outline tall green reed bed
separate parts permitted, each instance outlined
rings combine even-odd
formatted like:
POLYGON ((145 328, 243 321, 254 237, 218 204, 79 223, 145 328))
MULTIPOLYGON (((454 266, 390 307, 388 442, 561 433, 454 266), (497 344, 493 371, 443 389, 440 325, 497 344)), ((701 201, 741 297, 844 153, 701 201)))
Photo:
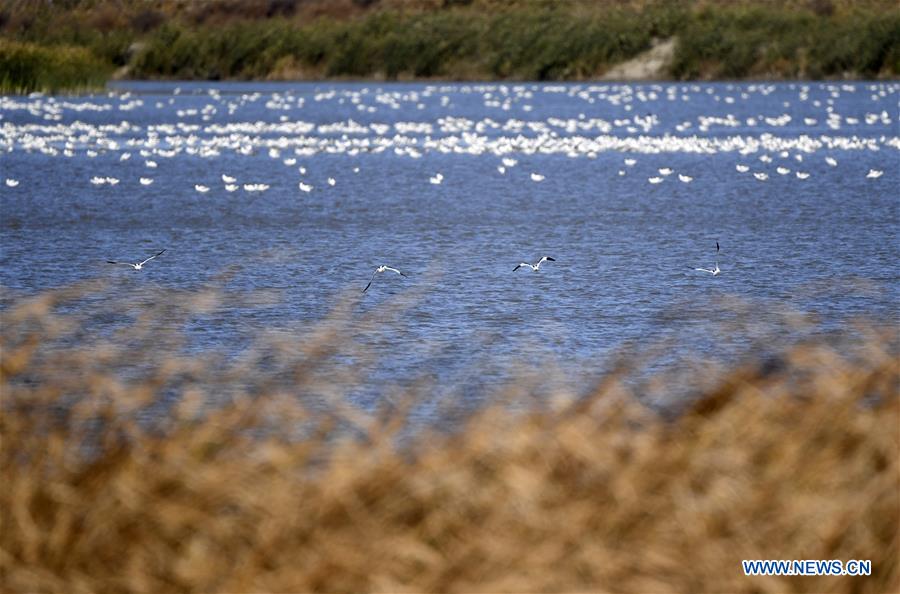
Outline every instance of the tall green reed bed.
MULTIPOLYGON (((693 396, 677 416, 664 418, 640 403, 648 392, 680 393, 685 386, 664 375, 633 381, 647 362, 640 350, 620 356, 607 370, 581 370, 576 394, 547 391, 544 374, 518 370, 510 384, 498 387, 452 431, 433 431, 412 421, 417 404, 449 390, 424 377, 395 383, 376 414, 347 405, 346 396, 370 381, 378 361, 371 354, 372 334, 402 323, 404 304, 388 303, 371 316, 360 315, 352 299, 319 324, 269 332, 240 357, 186 350, 180 327, 213 322, 217 308, 263 306, 260 298, 209 291, 123 295, 112 287, 83 287, 10 301, 0 313, 0 588, 5 592, 68 591, 124 592, 415 591, 469 592, 610 591, 633 592, 896 592, 900 587, 900 369, 895 325, 847 327, 843 333, 813 333, 774 352, 726 367, 703 364, 703 382, 689 386, 693 396), (745 577, 741 559, 863 559, 872 561, 872 576, 745 577)), ((793 315, 779 328, 807 323, 793 315)))
POLYGON ((0 40, 0 93, 22 94, 35 91, 51 93, 61 91, 91 90, 103 87, 111 71, 110 65, 97 58, 87 48, 67 46, 46 47, 27 43, 20 43, 0 40))

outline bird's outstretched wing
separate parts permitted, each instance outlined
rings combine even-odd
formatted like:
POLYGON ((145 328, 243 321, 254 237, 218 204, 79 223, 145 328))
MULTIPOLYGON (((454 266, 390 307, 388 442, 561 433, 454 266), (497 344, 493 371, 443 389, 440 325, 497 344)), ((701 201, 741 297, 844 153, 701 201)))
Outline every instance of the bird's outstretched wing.
POLYGON ((154 255, 149 257, 140 263, 142 265, 151 260, 162 254, 167 250, 165 249, 162 250, 154 255))
POLYGON ((386 265, 385 270, 389 270, 395 272, 401 276, 405 277, 408 276, 397 269, 391 267, 387 267, 386 265))
POLYGON ((520 263, 520 264, 516 266, 513 270, 513 272, 524 266, 530 266, 530 264, 524 263, 520 263))
POLYGON ((366 292, 367 290, 371 285, 378 271, 377 272, 377 268, 373 273, 371 278, 369 282, 364 289, 363 292, 366 292))
POLYGON ((549 256, 546 256, 541 259, 548 261, 556 261, 555 259, 549 256))
POLYGON ((718 254, 720 247, 719 249, 719 244, 717 240, 716 244, 717 248, 717 254, 718 254))
POLYGON ((714 271, 709 269, 701 268, 695 268, 696 271, 701 271, 706 272, 712 274, 714 274, 714 271))

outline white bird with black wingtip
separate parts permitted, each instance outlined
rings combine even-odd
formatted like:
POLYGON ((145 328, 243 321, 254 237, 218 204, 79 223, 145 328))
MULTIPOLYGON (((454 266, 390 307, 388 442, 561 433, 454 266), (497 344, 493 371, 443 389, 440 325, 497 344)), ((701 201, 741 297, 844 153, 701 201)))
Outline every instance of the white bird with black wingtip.
POLYGON ((718 264, 719 244, 717 240, 716 244, 717 248, 716 255, 716 264, 714 269, 695 268, 696 271, 700 271, 709 273, 713 276, 718 276, 721 272, 718 264))
POLYGON ((535 271, 539 271, 541 264, 546 261, 555 261, 555 259, 549 256, 545 256, 540 259, 538 263, 534 264, 527 263, 523 262, 516 266, 513 270, 514 272, 523 267, 528 267, 535 271))
POLYGON ((107 263, 114 264, 122 264, 127 265, 131 267, 137 271, 141 270, 146 263, 155 258, 163 254, 167 250, 165 249, 152 256, 138 263, 134 263, 113 261, 107 261, 107 263))
POLYGON ((373 282, 376 275, 383 272, 388 271, 394 272, 403 277, 407 277, 408 276, 397 269, 388 266, 382 265, 377 267, 373 273, 372 277, 367 285, 362 292, 366 292, 373 282))

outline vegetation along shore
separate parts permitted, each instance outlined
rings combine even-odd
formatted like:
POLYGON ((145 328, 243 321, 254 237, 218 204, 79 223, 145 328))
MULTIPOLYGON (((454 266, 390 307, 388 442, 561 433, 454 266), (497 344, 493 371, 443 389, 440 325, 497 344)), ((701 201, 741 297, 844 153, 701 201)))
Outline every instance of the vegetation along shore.
POLYGON ((635 1, 575 0, 564 2, 537 0, 211 0, 202 3, 179 0, 71 0, 54 2, 13 0, 0 7, 0 90, 7 93, 88 89, 102 85, 109 76, 140 79, 271 80, 371 79, 376 80, 539 80, 546 81, 644 78, 667 80, 894 78, 900 73, 900 8, 895 1, 801 0, 792 1, 658 0, 635 1), (635 64, 634 68, 616 68, 624 63, 635 64))

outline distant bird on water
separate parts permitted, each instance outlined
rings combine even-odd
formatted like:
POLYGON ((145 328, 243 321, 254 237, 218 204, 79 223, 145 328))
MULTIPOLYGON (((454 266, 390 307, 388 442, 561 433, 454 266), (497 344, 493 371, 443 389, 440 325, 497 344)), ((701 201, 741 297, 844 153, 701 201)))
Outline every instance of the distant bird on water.
POLYGON ((407 277, 407 275, 396 269, 385 265, 380 265, 382 266, 377 267, 373 273, 372 277, 367 285, 362 292, 366 292, 372 283, 375 277, 378 273, 382 273, 386 271, 390 271, 394 272, 403 277, 407 277))
POLYGON ((523 267, 530 267, 534 271, 539 271, 541 264, 546 261, 555 261, 555 259, 549 256, 543 256, 537 264, 521 263, 514 268, 513 271, 514 272, 523 267))
POLYGON ((135 270, 141 270, 144 264, 157 257, 164 253, 167 249, 164 249, 152 256, 138 263, 133 263, 113 261, 107 261, 107 263, 114 264, 122 264, 130 266, 135 270))
POLYGON ((696 271, 700 271, 709 273, 713 276, 717 276, 722 272, 719 268, 718 261, 718 254, 720 249, 718 241, 716 243, 717 249, 716 254, 716 264, 714 269, 695 268, 696 271))

